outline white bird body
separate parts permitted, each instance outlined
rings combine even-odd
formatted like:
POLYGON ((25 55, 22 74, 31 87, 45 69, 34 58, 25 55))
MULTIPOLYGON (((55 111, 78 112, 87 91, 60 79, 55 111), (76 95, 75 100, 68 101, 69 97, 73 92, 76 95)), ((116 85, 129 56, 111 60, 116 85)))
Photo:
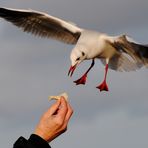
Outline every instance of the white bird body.
POLYGON ((75 47, 76 48, 78 47, 79 49, 79 46, 83 46, 81 48, 83 47, 85 51, 85 53, 87 53, 86 59, 90 59, 95 58, 101 54, 106 49, 105 46, 106 46, 105 43, 104 36, 106 35, 102 34, 101 34, 97 32, 88 30, 84 30, 81 35, 75 47))
POLYGON ((108 87, 106 82, 106 78, 108 69, 108 67, 114 70, 121 71, 130 71, 138 69, 143 66, 148 67, 148 46, 137 43, 132 39, 125 35, 115 36, 110 36, 106 34, 80 28, 75 25, 71 23, 45 13, 32 10, 25 10, 5 8, 0 8, 0 16, 6 20, 21 28, 26 32, 30 32, 38 36, 51 38, 70 44, 76 44, 70 55, 71 61, 71 65, 69 72, 71 76, 78 65, 85 60, 89 60, 92 59, 92 64, 86 72, 81 78, 76 81, 74 81, 77 85, 81 84, 85 84, 87 75, 90 70, 94 65, 94 61, 96 58, 100 59, 102 63, 106 65, 105 71, 105 75, 103 83, 97 87, 100 91, 104 90, 108 91, 108 87))
POLYGON ((100 33, 95 31, 87 30, 83 30, 79 39, 77 43, 76 44, 75 48, 73 49, 72 53, 73 55, 73 51, 84 51, 86 55, 86 60, 92 59, 95 58, 106 58, 108 59, 112 57, 116 52, 116 51, 111 45, 106 42, 107 40, 112 41, 113 41, 113 38, 110 37, 106 34, 100 33))

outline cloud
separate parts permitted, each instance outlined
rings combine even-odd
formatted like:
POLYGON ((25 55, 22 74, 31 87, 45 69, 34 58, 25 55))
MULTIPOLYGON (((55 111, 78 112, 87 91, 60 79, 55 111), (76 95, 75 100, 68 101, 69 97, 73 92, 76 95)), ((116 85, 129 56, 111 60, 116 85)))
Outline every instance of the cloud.
POLYGON ((143 146, 143 147, 147 146, 146 138, 147 132, 147 127, 148 119, 146 118, 137 119, 132 119, 128 118, 128 116, 126 110, 122 108, 120 108, 120 110, 111 111, 110 113, 100 115, 95 118, 84 123, 84 122, 77 124, 71 126, 70 133, 61 137, 54 143, 53 142, 53 147, 60 147, 60 146, 64 147, 74 145, 78 147, 90 147, 93 145, 94 148, 100 147, 104 148, 109 147, 119 148, 118 147, 124 148, 125 147, 133 147, 138 148, 139 146, 143 146))
MULTIPOLYGON (((104 73, 104 66, 98 61, 93 69, 88 76, 88 81, 86 86, 75 86, 72 81, 80 77, 90 64, 90 61, 86 61, 79 66, 73 78, 66 77, 70 63, 69 55, 73 46, 68 45, 51 40, 38 38, 23 32, 14 26, 1 20, 0 31, 0 40, 1 44, 0 55, 0 66, 1 70, 0 75, 0 99, 0 119, 1 125, 0 130, 2 131, 0 135, 3 147, 10 147, 17 137, 22 135, 27 137, 33 130, 40 116, 51 104, 48 100, 48 95, 52 95, 67 91, 69 95, 70 100, 75 112, 69 128, 69 132, 55 141, 52 147, 61 147, 61 143, 65 147, 75 145, 78 147, 88 147, 92 146, 97 147, 136 147, 142 146, 145 147, 147 143, 146 134, 148 115, 147 86, 148 82, 147 77, 147 70, 143 68, 137 72, 121 73, 110 70, 108 77, 109 87, 110 91, 101 93, 94 87, 102 81, 104 73)), ((144 17, 147 11, 147 1, 134 1, 129 0, 121 1, 113 0, 109 1, 99 1, 95 0, 91 1, 76 0, 74 1, 66 0, 56 1, 44 1, 37 0, 35 1, 19 0, 6 1, 0 2, 1 6, 17 8, 30 8, 47 12, 52 15, 68 20, 72 21, 85 28, 95 29, 100 31, 104 31, 115 35, 123 31, 132 35, 132 37, 144 42, 147 40, 147 19, 144 17)))
MULTIPOLYGON (((146 147, 147 146, 147 130, 148 119, 147 117, 135 118, 130 118, 126 109, 125 108, 121 108, 116 110, 110 111, 110 113, 106 113, 99 115, 97 115, 94 119, 86 121, 77 122, 73 122, 74 119, 72 119, 68 129, 68 132, 64 134, 51 143, 52 147, 69 147, 75 145, 73 146, 82 147, 89 147, 93 145, 94 148, 101 147, 103 148, 110 147, 118 148, 120 146, 121 148, 128 147, 133 147, 137 148, 140 146, 146 147)), ((19 124, 19 126, 15 127, 14 124, 7 123, 7 125, 5 122, 5 127, 8 127, 9 127, 10 131, 4 131, 4 127, 1 131, 6 133, 1 137, 2 141, 1 145, 6 145, 10 147, 18 137, 19 136, 23 134, 26 138, 27 138, 30 133, 30 131, 33 131, 35 122, 28 124, 19 124)), ((4 122, 0 122, 2 123, 2 128, 4 122)), ((76 120, 79 120, 78 116, 76 120)))

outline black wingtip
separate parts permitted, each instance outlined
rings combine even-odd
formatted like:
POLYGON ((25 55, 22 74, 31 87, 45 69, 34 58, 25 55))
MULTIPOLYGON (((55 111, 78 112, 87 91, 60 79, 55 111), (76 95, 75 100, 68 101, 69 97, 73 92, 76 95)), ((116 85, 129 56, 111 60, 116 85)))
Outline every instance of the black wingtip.
POLYGON ((7 8, 1 7, 0 10, 0 17, 1 17, 7 20, 8 21, 14 22, 15 20, 19 20, 23 18, 23 17, 27 17, 31 15, 30 14, 29 12, 25 12, 24 14, 24 12, 19 10, 18 8, 18 10, 16 9, 7 8))
POLYGON ((6 15, 7 10, 4 8, 0 7, 0 16, 2 17, 6 15))
POLYGON ((7 18, 7 16, 14 16, 15 14, 13 13, 15 12, 7 8, 1 7, 0 8, 0 17, 7 18))

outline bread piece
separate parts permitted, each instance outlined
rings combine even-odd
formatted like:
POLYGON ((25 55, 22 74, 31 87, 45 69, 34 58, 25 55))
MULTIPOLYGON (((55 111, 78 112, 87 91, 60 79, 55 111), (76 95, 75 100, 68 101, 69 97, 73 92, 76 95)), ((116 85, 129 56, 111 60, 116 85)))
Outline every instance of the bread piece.
POLYGON ((65 92, 63 93, 58 96, 49 96, 48 98, 49 100, 53 100, 54 98, 54 100, 58 100, 62 97, 60 96, 63 96, 67 102, 68 100, 68 94, 65 92))

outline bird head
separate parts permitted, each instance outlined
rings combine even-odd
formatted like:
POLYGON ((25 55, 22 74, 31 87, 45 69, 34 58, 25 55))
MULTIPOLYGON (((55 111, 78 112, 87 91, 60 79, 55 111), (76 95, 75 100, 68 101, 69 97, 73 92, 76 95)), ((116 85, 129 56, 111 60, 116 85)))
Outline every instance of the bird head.
POLYGON ((79 49, 80 48, 76 48, 72 50, 70 58, 71 60, 71 65, 69 70, 68 75, 72 76, 76 68, 80 63, 86 59, 86 55, 85 50, 79 49))

